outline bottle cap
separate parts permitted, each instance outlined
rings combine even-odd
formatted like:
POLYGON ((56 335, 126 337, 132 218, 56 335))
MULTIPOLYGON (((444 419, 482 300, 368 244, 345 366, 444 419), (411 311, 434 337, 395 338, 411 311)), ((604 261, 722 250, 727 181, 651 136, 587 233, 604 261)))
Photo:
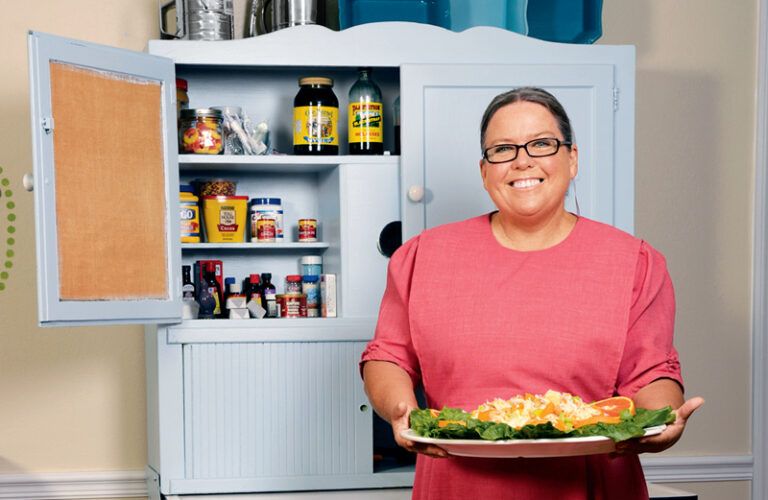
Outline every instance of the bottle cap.
POLYGON ((322 265, 322 256, 309 255, 307 256, 302 256, 299 262, 303 265, 322 265))
POLYGON ((260 197, 258 198, 254 198, 250 201, 252 205, 281 205, 281 198, 271 197, 260 197))
POLYGON ((259 275, 257 274, 250 274, 249 279, 251 284, 252 283, 259 283, 260 279, 259 275))
POLYGON ((302 279, 303 278, 299 275, 287 275, 286 277, 286 281, 296 282, 300 282, 302 279))
POLYGON ((306 275, 302 277, 302 278, 304 282, 310 282, 310 283, 319 281, 319 276, 317 275, 306 275))
POLYGON ((267 281, 267 280, 271 280, 272 274, 270 273, 262 273, 261 276, 262 280, 267 281))

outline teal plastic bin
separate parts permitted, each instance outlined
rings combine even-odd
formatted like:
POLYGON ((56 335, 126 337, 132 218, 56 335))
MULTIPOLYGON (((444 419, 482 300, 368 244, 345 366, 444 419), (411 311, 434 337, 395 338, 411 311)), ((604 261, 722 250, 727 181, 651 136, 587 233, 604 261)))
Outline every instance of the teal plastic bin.
POLYGON ((528 36, 550 41, 568 43, 591 44, 602 36, 602 0, 529 0, 527 10, 528 36))
POLYGON ((354 26, 373 22, 394 21, 407 21, 434 25, 449 28, 450 24, 450 7, 449 0, 339 0, 339 25, 342 30, 354 26))
POLYGON ((476 26, 494 26, 544 40, 566 43, 592 43, 602 36, 602 0, 338 0, 339 27, 343 29, 360 24, 385 21, 407 21, 434 25, 457 31, 461 31, 476 26))

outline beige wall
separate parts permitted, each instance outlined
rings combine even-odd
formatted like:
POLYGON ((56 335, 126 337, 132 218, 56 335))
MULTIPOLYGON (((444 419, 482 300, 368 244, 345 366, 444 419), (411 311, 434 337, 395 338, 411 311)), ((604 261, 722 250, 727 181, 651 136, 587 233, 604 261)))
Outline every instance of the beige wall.
POLYGON ((676 289, 678 308, 676 333, 688 395, 701 395, 709 401, 694 418, 683 439, 669 454, 740 454, 750 452, 750 396, 751 232, 754 165, 757 23, 757 0, 740 2, 737 9, 730 2, 690 0, 637 2, 633 0, 604 2, 604 35, 600 43, 633 44, 637 46, 636 113, 636 233, 665 253, 676 289), (730 429, 721 433, 712 429, 730 429))
MULTIPOLYGON (((666 254, 678 294, 677 344, 682 356, 688 393, 703 395, 709 403, 697 414, 683 440, 669 454, 747 454, 750 450, 750 269, 755 119, 756 27, 757 0, 744 0, 737 8, 719 0, 636 1, 616 0, 604 2, 604 35, 600 43, 637 45, 636 232, 666 254)), ((139 327, 37 329, 32 196, 22 190, 20 179, 31 167, 29 124, 26 31, 30 29, 141 51, 149 38, 156 38, 156 0, 38 0, 14 3, 3 10, 0 99, 3 115, 0 127, 0 178, 10 179, 17 217, 13 264, 0 299, 0 473, 142 469, 145 462, 146 440, 142 334, 139 327)), ((695 486, 715 498, 748 498, 748 483, 714 483, 695 486)))

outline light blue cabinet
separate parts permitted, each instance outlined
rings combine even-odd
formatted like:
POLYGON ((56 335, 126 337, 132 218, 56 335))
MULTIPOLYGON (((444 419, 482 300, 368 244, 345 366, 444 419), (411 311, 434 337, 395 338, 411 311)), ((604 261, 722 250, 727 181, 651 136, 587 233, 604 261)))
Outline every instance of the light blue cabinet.
MULTIPOLYGON (((32 35, 33 77, 33 130, 37 129, 36 166, 41 321, 48 323, 133 321, 146 324, 148 482, 151 499, 165 495, 354 489, 408 486, 412 480, 412 466, 385 469, 373 456, 377 435, 372 424, 373 414, 362 390, 357 361, 367 341, 372 338, 386 275, 387 258, 378 251, 378 234, 389 222, 401 220, 405 239, 428 227, 477 215, 491 209, 479 176, 479 119, 490 98, 520 84, 544 86, 560 98, 571 116, 580 150, 580 174, 575 186, 582 214, 632 231, 633 220, 634 51, 632 47, 562 45, 544 42, 496 28, 475 28, 459 33, 427 25, 408 23, 372 23, 337 32, 318 26, 301 26, 250 39, 215 42, 187 41, 150 41, 147 54, 138 54, 41 35, 32 35), (96 72, 106 69, 161 83, 163 188, 166 199, 159 217, 166 223, 168 295, 164 300, 134 300, 125 305, 61 300, 55 270, 64 263, 57 255, 58 218, 68 214, 55 209, 56 170, 44 161, 57 156, 47 124, 45 67, 84 47, 102 54, 99 65, 76 58, 75 62, 96 72), (357 66, 372 66, 385 100, 385 150, 394 149, 392 104, 400 95, 402 156, 347 156, 344 143, 340 157, 200 157, 175 154, 175 94, 170 83, 177 76, 189 81, 190 107, 241 105, 254 120, 269 122, 273 147, 284 153, 291 151, 291 113, 299 76, 331 76, 341 105, 339 137, 346 137, 346 94, 355 80, 357 66), (249 320, 180 320, 179 286, 181 266, 207 257, 224 261, 224 274, 242 278, 253 272, 273 272, 277 280, 298 271, 298 258, 305 254, 323 255, 324 271, 338 275, 338 318, 249 320), (300 216, 316 216, 321 224, 321 243, 306 246, 290 243, 281 246, 178 244, 177 183, 222 176, 238 181, 238 194, 283 196, 287 231, 300 216), (110 64, 124 56, 133 61, 127 69, 110 64), (158 69, 160 76, 144 74, 145 67, 158 69)), ((134 251, 142 250, 140 241, 131 241, 134 251)))

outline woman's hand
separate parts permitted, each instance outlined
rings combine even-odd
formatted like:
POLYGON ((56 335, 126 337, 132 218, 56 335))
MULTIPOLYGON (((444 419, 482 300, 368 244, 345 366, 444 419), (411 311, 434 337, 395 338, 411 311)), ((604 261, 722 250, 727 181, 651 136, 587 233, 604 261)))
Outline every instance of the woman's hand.
POLYGON ((676 419, 674 423, 668 425, 661 434, 654 436, 633 439, 621 442, 616 444, 616 454, 643 453, 655 453, 660 452, 672 446, 679 440, 683 433, 688 418, 700 407, 704 404, 704 399, 700 397, 695 397, 686 401, 675 411, 676 419))
POLYGON ((391 423, 395 439, 398 445, 409 451, 424 454, 436 458, 443 458, 448 456, 448 452, 437 446, 429 444, 419 443, 403 438, 400 433, 409 428, 409 415, 413 407, 408 405, 404 402, 398 402, 395 408, 391 415, 391 423))

